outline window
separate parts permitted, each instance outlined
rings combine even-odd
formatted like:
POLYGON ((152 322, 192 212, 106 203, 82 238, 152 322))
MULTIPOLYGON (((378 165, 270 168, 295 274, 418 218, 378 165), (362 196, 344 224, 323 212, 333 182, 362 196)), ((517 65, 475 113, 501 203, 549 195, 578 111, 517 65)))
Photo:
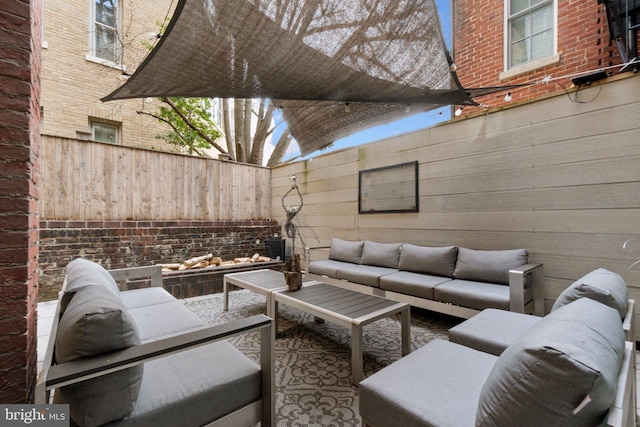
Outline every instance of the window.
POLYGON ((118 36, 119 20, 119 0, 92 0, 91 32, 91 56, 108 61, 115 64, 119 63, 120 42, 118 36))
POLYGON ((95 141, 108 143, 115 144, 119 144, 119 126, 115 125, 95 122, 91 122, 91 128, 92 140, 95 141))
POLYGON ((555 0, 507 0, 508 9, 507 14, 507 68, 511 68, 525 63, 554 55, 556 43, 555 16, 555 0))

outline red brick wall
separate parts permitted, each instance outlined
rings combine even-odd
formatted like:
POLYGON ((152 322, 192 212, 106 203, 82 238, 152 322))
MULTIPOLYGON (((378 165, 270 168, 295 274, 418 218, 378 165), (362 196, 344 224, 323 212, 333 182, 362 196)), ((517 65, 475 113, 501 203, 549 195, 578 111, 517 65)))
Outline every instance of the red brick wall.
MULTIPOLYGON (((281 228, 277 221, 75 221, 43 221, 40 230, 39 286, 40 290, 40 300, 56 299, 64 277, 64 269, 71 260, 81 257, 97 262, 108 269, 150 265, 162 263, 178 263, 190 258, 211 253, 228 261, 238 257, 250 257, 256 253, 264 255, 265 240, 281 233, 281 228)), ((165 287, 177 297, 182 298, 216 291, 211 287, 193 288, 174 286, 177 282, 168 280, 165 287)))
MULTIPOLYGON (((453 0, 454 30, 454 60, 457 66, 457 74, 464 87, 487 87, 538 82, 548 75, 553 79, 549 82, 512 90, 512 102, 519 102, 562 91, 571 85, 571 76, 622 63, 616 44, 610 43, 605 10, 596 0, 558 0, 558 53, 560 57, 559 63, 529 72, 507 80, 500 80, 499 76, 504 70, 504 0, 453 0)), ((504 100, 505 92, 474 99, 480 103, 485 104, 492 108, 508 104, 504 100)), ((464 107, 464 114, 483 110, 479 107, 464 107)), ((618 71, 617 67, 608 72, 618 71)))
POLYGON ((0 4, 0 282, 0 403, 33 403, 35 382, 37 371, 37 341, 36 320, 37 296, 38 220, 39 128, 41 25, 41 0, 3 0, 0 4))

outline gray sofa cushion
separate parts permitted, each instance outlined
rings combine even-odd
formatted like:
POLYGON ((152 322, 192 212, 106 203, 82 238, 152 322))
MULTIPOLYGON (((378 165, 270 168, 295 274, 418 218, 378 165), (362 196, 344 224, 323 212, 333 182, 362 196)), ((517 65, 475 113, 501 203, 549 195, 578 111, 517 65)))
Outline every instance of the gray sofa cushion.
POLYGON ((377 288, 380 286, 379 279, 388 274, 396 273, 399 271, 393 268, 364 265, 346 264, 345 266, 341 267, 337 270, 336 278, 346 280, 351 282, 365 285, 377 288))
POLYGON ((68 279, 66 291, 71 292, 85 286, 98 285, 103 286, 114 293, 114 295, 119 295, 118 285, 108 271, 98 264, 92 261, 81 258, 76 258, 69 263, 66 267, 66 274, 68 279))
POLYGON ((260 396, 261 379, 259 366, 245 356, 228 341, 222 341, 192 349, 146 363, 139 399, 131 416, 108 426, 191 426, 206 425, 211 421, 239 407, 257 400, 260 396))
POLYGON ((392 268, 397 268, 400 255, 400 249, 401 245, 398 243, 380 243, 369 241, 365 241, 363 247, 361 262, 362 264, 367 265, 392 268))
POLYGON ((453 246, 443 247, 432 247, 420 246, 404 243, 402 249, 398 266, 400 270, 446 277, 452 278, 457 258, 458 248, 453 246))
POLYGON ((201 319, 194 313, 186 308, 182 301, 175 300, 167 303, 138 307, 127 310, 130 316, 136 324, 141 342, 146 342, 153 341, 193 330, 199 329, 205 326, 201 319))
POLYGON ((176 301, 177 299, 164 289, 161 287, 152 287, 148 288, 134 289, 120 292, 120 299, 127 310, 140 307, 176 301))
POLYGON ((337 278, 337 272, 339 268, 347 267, 353 264, 342 261, 338 261, 330 259, 325 260, 315 260, 310 262, 308 268, 309 273, 328 276, 328 277, 337 278))
POLYGON ((359 410, 363 420, 377 427, 473 426, 475 421, 477 405, 483 385, 498 357, 443 340, 434 340, 360 382, 360 392, 359 410))
MULTIPOLYGON (((57 363, 61 363, 127 348, 139 344, 139 337, 134 323, 117 296, 104 285, 79 286, 75 291, 65 294, 73 297, 68 302, 66 309, 59 322, 55 345, 55 355, 57 363)), ((76 384, 59 388, 56 393, 56 403, 70 403, 70 416, 78 425, 95 426, 123 418, 131 413, 138 396, 144 366, 140 365, 76 384)))
POLYGON ((603 268, 599 268, 587 274, 576 281, 561 293, 553 305, 552 310, 553 311, 577 299, 585 297, 598 301, 617 310, 621 318, 624 318, 627 312, 629 296, 627 286, 623 278, 619 275, 603 268))
POLYGON ((496 363, 483 388, 479 402, 476 422, 476 426, 512 425, 513 420, 526 420, 529 425, 570 427, 575 426, 599 425, 604 422, 610 406, 614 399, 618 374, 624 351, 624 336, 620 319, 616 310, 587 298, 581 298, 545 316, 503 352, 496 363))
POLYGON ((364 241, 349 241, 336 238, 333 238, 331 244, 330 252, 328 258, 332 260, 348 262, 360 265, 362 256, 364 241))
POLYGON ((507 347, 513 343, 521 336, 541 319, 541 317, 497 309, 488 308, 448 330, 449 340, 456 343, 485 352, 499 356, 507 347))
POLYGON ((384 290, 390 291, 422 298, 434 299, 434 288, 438 285, 450 280, 450 278, 417 273, 406 271, 398 271, 400 272, 384 275, 379 278, 380 288, 384 290))
POLYGON ((476 250, 460 247, 454 272, 454 277, 459 279, 509 285, 509 270, 516 267, 526 264, 528 261, 528 254, 525 249, 486 251, 488 250, 476 250))
MULTIPOLYGON (((502 310, 510 310, 510 300, 509 287, 498 284, 453 279, 438 285, 434 289, 434 300, 442 302, 449 303, 478 310, 482 310, 488 308, 498 308, 502 310)), ((531 298, 525 295, 525 302, 531 298)))

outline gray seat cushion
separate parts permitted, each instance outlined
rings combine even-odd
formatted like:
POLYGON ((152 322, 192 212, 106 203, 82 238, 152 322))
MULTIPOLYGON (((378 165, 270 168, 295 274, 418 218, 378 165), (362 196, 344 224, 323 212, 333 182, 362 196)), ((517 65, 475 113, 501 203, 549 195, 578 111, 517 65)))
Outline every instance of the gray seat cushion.
POLYGON ((186 308, 181 301, 173 300, 175 301, 147 306, 142 306, 128 310, 130 316, 136 324, 141 342, 146 342, 153 341, 204 327, 205 326, 201 319, 194 313, 186 308))
POLYGON ((521 336, 542 318, 525 314, 489 308, 484 310, 452 328, 448 332, 450 341, 481 351, 499 356, 508 346, 512 344, 521 336))
POLYGON ((477 406, 482 388, 498 357, 442 340, 434 340, 424 346, 365 379, 360 384, 360 395, 359 410, 363 420, 377 427, 387 427, 448 426, 453 427, 474 426, 477 406))
MULTIPOLYGON (((64 295, 71 297, 59 322, 55 344, 55 357, 57 362, 61 363, 132 347, 140 342, 137 330, 133 321, 117 296, 107 286, 91 285, 78 287, 64 295)), ((70 416, 78 425, 89 426, 96 426, 120 419, 130 414, 137 400, 144 366, 140 365, 93 379, 60 388, 55 392, 55 403, 66 403, 70 405, 70 416)))
MULTIPOLYGON (((509 286, 481 282, 462 280, 450 280, 435 287, 434 292, 434 300, 442 302, 449 303, 465 307, 481 310, 488 308, 498 308, 504 310, 509 310, 510 306, 509 286)), ((531 298, 525 298, 525 301, 531 298)))
POLYGON ((221 341, 201 347, 195 348, 146 363, 139 398, 134 410, 128 418, 109 425, 112 426, 190 426, 203 425, 244 405, 259 399, 261 391, 260 367, 248 358, 227 341, 221 341))
POLYGON ((330 252, 328 258, 332 260, 347 262, 356 264, 360 264, 362 256, 364 241, 349 241, 336 238, 333 238, 331 244, 330 252))
POLYGON ((148 306, 176 301, 175 297, 161 287, 151 287, 149 288, 137 289, 120 292, 120 298, 125 308, 130 309, 144 306, 148 306))
POLYGON ((393 268, 398 268, 398 263, 400 256, 400 251, 401 245, 398 243, 379 243, 365 240, 362 253, 361 263, 365 265, 393 268))
POLYGON ((393 268, 364 265, 349 264, 339 268, 337 271, 337 278, 377 288, 380 286, 379 281, 380 277, 389 274, 396 273, 399 271, 393 268))
POLYGON ((458 279, 509 285, 509 270, 516 267, 526 264, 528 261, 528 254, 525 249, 507 250, 476 250, 460 247, 454 272, 454 277, 458 279))
POLYGON ((561 294, 556 300, 552 308, 553 311, 577 299, 585 297, 598 301, 617 310, 621 318, 624 318, 627 312, 629 299, 627 286, 623 278, 619 275, 603 268, 599 268, 589 273, 577 280, 566 289, 561 294))
POLYGON ((512 425, 513 420, 527 420, 527 425, 572 427, 601 425, 605 420, 610 406, 614 399, 618 375, 624 352, 624 335, 620 319, 616 310, 588 298, 581 298, 549 314, 534 325, 502 353, 492 370, 483 388, 479 402, 476 426, 512 425))
POLYGON ((399 271, 399 272, 386 275, 379 277, 380 289, 432 300, 434 299, 434 287, 452 279, 446 277, 423 274, 406 271, 399 271))
POLYGON ((337 272, 339 268, 343 267, 353 265, 352 263, 328 259, 326 260, 316 260, 309 263, 308 269, 309 273, 327 276, 333 278, 337 278, 337 272))
POLYGON ((445 247, 432 247, 420 246, 404 243, 402 249, 398 266, 400 270, 452 278, 456 263, 458 248, 453 246, 445 247))

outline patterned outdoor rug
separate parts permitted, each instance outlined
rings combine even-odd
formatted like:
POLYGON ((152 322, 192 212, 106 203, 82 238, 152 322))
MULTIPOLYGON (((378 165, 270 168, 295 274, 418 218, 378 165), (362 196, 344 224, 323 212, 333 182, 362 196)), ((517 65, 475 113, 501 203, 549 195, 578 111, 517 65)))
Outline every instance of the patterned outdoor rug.
MULTIPOLYGON (((281 303, 279 313, 279 331, 276 342, 276 417, 278 426, 336 426, 360 426, 361 422, 358 411, 358 389, 351 384, 351 361, 350 334, 348 330, 328 322, 318 323, 309 315, 281 303)), ((364 372, 366 377, 401 358, 400 322, 398 317, 394 316, 377 321, 365 327, 363 334, 364 372)), ((218 294, 190 299, 185 302, 186 306, 211 325, 265 312, 265 298, 246 290, 230 292, 229 312, 222 311, 222 294, 218 294)), ((411 344, 413 351, 436 338, 447 339, 447 330, 461 320, 427 311, 412 308, 411 321, 411 344)), ((255 360, 259 360, 259 333, 252 333, 231 339, 240 350, 255 360)))

